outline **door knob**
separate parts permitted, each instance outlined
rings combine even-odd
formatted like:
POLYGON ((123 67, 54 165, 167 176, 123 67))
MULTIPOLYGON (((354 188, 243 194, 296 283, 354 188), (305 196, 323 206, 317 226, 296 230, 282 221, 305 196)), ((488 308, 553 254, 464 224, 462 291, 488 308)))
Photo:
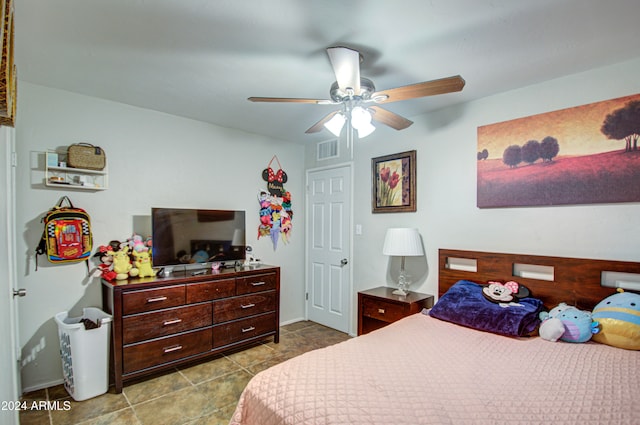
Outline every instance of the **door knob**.
POLYGON ((348 260, 345 258, 344 257, 341 261, 341 266, 344 266, 348 264, 348 260))
POLYGON ((13 297, 15 298, 16 296, 20 297, 24 297, 27 294, 26 289, 22 288, 15 290, 14 288, 13 293, 13 297))

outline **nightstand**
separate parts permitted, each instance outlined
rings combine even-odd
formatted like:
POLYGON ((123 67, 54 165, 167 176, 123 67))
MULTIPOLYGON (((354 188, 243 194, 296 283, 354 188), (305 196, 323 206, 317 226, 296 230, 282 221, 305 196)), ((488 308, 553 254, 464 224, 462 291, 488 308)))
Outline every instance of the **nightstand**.
POLYGON ((411 292, 406 296, 402 296, 391 294, 396 288, 384 287, 379 287, 359 292, 358 295, 358 335, 365 334, 394 322, 412 314, 418 313, 424 308, 428 308, 433 307, 434 295, 411 292))

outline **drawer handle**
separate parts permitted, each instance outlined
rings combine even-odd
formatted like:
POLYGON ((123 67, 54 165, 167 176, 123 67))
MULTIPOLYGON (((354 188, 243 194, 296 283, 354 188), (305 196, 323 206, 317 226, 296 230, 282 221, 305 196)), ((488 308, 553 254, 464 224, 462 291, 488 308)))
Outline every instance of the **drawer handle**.
POLYGON ((166 296, 158 296, 160 297, 147 298, 147 303, 151 303, 163 301, 168 299, 167 298, 166 296))
POLYGON ((251 326, 248 328, 242 328, 242 333, 244 333, 252 331, 256 329, 255 327, 251 326))
POLYGON ((378 313, 381 314, 385 314, 385 309, 381 308, 378 308, 378 313))
POLYGON ((247 309, 250 308, 255 307, 255 304, 251 303, 246 305, 241 305, 242 310, 243 309, 247 309))
POLYGON ((251 282, 251 285, 254 286, 261 286, 266 284, 266 282, 264 281, 260 281, 256 282, 251 282))
POLYGON ((180 350, 183 348, 181 345, 174 345, 176 346, 168 347, 164 348, 163 351, 164 353, 168 353, 180 350))
POLYGON ((170 320, 163 322, 163 326, 165 326, 175 324, 182 322, 182 319, 172 319, 174 320, 170 320))

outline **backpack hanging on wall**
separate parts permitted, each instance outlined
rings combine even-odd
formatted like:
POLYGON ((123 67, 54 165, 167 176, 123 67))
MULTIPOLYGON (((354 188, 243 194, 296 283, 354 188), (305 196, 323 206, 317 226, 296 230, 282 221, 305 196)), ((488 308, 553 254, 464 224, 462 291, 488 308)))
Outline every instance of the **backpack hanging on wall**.
POLYGON ((50 209, 42 219, 44 226, 42 237, 36 250, 36 271, 38 255, 45 255, 52 264, 87 261, 87 268, 89 267, 88 263, 92 250, 92 236, 89 215, 84 209, 74 207, 71 201, 67 196, 63 196, 57 205, 50 209), (69 206, 62 206, 65 200, 69 206))

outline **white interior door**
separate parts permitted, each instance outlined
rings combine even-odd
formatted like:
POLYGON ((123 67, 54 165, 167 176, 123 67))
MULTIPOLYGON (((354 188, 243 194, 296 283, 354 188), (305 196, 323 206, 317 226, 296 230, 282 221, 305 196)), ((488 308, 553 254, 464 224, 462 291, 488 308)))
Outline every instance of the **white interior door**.
POLYGON ((12 408, 10 402, 18 400, 20 395, 18 372, 18 354, 19 350, 17 340, 17 297, 13 297, 16 285, 15 240, 15 193, 14 135, 14 130, 7 127, 0 127, 0 183, 2 200, 0 210, 0 341, 4 341, 0 346, 0 401, 7 402, 0 411, 0 424, 18 424, 18 411, 12 408))
POLYGON ((349 332, 351 317, 351 231, 351 165, 319 170, 312 170, 307 173, 307 220, 308 226, 307 239, 307 316, 310 320, 344 332, 349 332))

